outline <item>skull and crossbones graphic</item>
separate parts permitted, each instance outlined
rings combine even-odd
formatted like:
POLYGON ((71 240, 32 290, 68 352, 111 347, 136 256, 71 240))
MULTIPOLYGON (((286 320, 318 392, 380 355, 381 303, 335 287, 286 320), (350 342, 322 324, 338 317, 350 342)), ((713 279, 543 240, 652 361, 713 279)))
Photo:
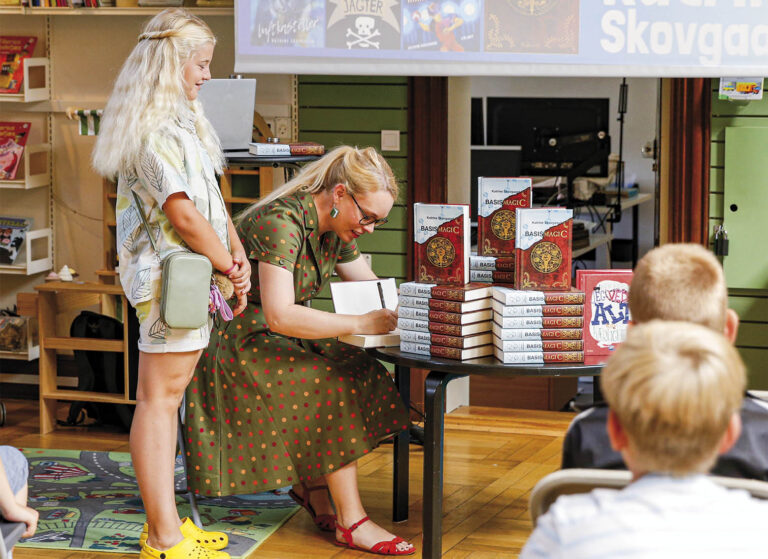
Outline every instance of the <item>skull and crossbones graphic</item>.
POLYGON ((354 37, 354 40, 346 42, 348 49, 359 45, 359 48, 379 48, 380 42, 371 40, 375 37, 380 36, 379 29, 374 29, 375 23, 374 18, 367 16, 360 16, 355 19, 355 25, 357 33, 350 28, 347 29, 346 38, 354 37))

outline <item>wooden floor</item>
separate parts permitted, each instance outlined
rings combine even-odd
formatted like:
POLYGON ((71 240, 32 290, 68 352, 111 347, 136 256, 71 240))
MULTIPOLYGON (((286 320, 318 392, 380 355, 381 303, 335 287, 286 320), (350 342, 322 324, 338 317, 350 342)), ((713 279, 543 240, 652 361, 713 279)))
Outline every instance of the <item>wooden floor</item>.
MULTIPOLYGON (((452 559, 516 558, 531 529, 527 505, 530 491, 539 478, 559 468, 563 435, 573 415, 569 413, 511 410, 492 408, 465 407, 446 416, 443 556, 452 559)), ((421 547, 421 492, 423 455, 420 446, 411 446, 410 520, 397 524, 391 522, 392 445, 384 445, 359 461, 361 493, 368 512, 377 522, 415 544, 419 558, 421 547)), ((8 415, 6 425, 0 429, 0 444, 12 444, 20 447, 128 451, 127 435, 86 428, 68 428, 43 436, 39 436, 36 401, 7 400, 8 415)), ((331 544, 332 535, 316 531, 305 512, 300 511, 251 555, 253 559, 281 559, 373 557, 366 553, 344 550, 331 544)), ((20 548, 14 551, 15 559, 43 558, 52 559, 135 559, 136 555, 28 549, 20 548)))

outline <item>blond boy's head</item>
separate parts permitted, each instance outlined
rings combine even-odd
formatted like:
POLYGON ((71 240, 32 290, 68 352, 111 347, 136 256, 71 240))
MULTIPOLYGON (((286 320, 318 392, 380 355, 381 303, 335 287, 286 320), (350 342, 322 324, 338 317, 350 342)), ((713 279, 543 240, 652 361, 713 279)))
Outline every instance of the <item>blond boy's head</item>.
POLYGON ((708 471, 723 448, 725 438, 737 438, 740 426, 738 413, 746 383, 745 369, 737 351, 723 336, 709 328, 687 323, 656 320, 630 328, 626 340, 609 359, 601 375, 602 389, 614 417, 609 419, 609 432, 614 448, 622 452, 629 467, 635 474, 649 472, 665 472, 679 475, 708 471))
POLYGON ((629 304, 633 322, 637 324, 655 319, 687 321, 705 326, 722 333, 726 327, 727 314, 727 289, 722 267, 714 255, 700 244, 668 244, 649 251, 637 264, 630 287, 629 304))

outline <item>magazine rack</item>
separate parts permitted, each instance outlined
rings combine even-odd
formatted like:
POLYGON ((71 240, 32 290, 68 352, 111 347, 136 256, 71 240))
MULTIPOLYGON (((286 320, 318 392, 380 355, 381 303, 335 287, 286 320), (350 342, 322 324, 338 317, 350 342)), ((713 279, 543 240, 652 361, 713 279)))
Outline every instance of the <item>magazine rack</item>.
POLYGON ((9 102, 29 102, 44 101, 49 99, 49 59, 33 57, 24 59, 23 74, 23 81, 19 93, 0 94, 0 101, 9 102))
POLYGON ((0 188, 7 189, 16 189, 27 190, 47 186, 50 184, 50 158, 51 148, 50 144, 32 144, 24 147, 21 163, 15 180, 0 180, 0 188))

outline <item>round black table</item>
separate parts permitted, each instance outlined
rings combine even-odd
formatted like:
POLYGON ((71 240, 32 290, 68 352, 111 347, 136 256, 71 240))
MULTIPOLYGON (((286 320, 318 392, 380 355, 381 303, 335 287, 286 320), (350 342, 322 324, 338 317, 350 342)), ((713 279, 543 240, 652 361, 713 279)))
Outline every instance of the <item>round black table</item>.
MULTIPOLYGON (((425 417, 423 495, 423 542, 422 557, 432 559, 441 558, 442 550, 443 453, 445 401, 445 388, 451 380, 469 375, 484 375, 502 377, 532 376, 545 377, 574 376, 598 376, 603 364, 591 365, 580 363, 535 365, 505 364, 492 357, 486 357, 464 361, 453 360, 405 352, 396 347, 368 348, 368 353, 375 358, 395 365, 395 380, 406 407, 410 407, 410 368, 425 369, 429 371, 424 382, 424 395, 425 417)), ((409 434, 407 430, 396 437, 394 448, 394 468, 393 521, 408 520, 409 434)))

